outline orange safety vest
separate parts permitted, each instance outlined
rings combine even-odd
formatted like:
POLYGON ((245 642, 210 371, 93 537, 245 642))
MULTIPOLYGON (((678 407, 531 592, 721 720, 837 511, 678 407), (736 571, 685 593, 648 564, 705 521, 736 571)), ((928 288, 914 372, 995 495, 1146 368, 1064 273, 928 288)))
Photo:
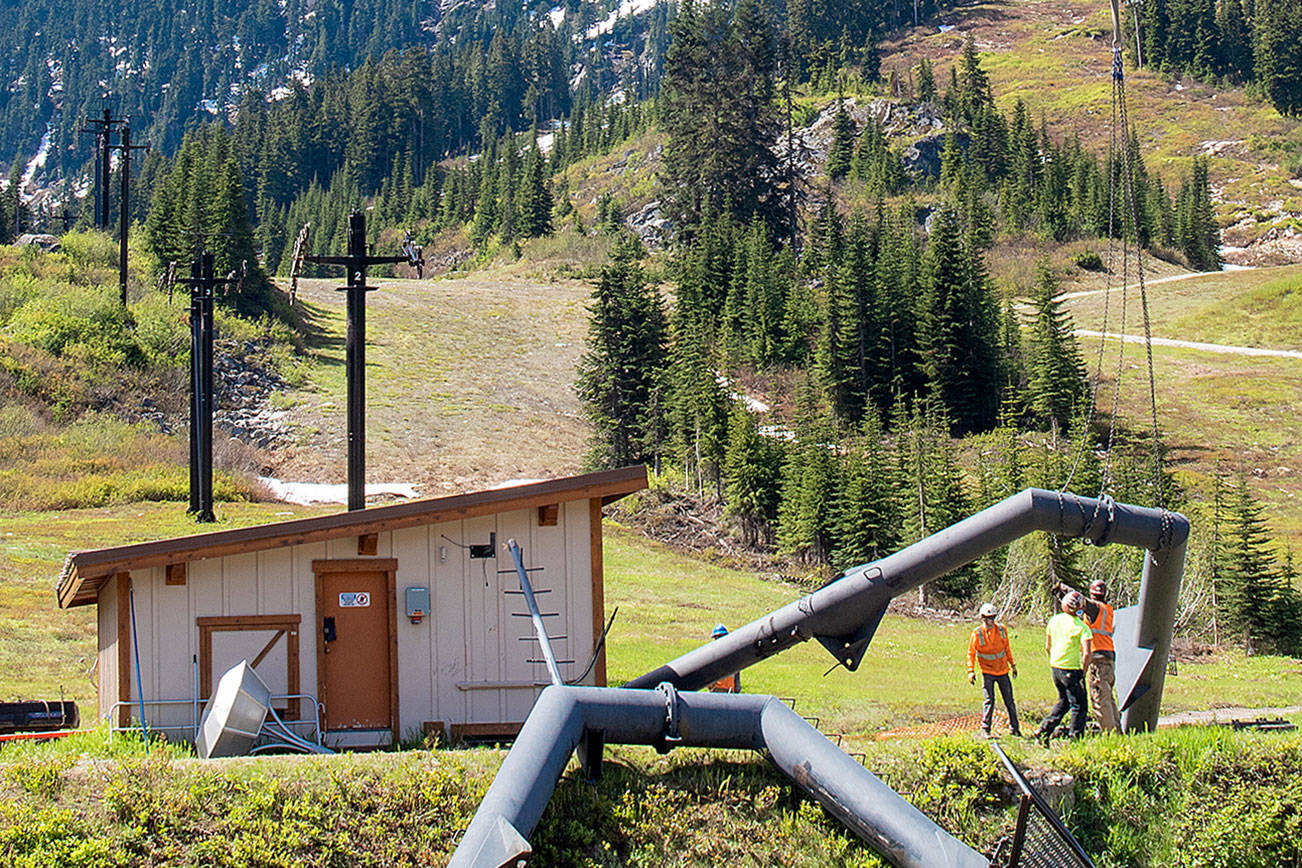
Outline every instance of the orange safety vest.
POLYGON ((1098 609, 1096 618, 1086 621, 1093 635, 1091 649, 1096 652, 1106 651, 1115 653, 1113 640, 1114 624, 1114 609, 1109 605, 1097 600, 1090 600, 1098 609))
POLYGON ((739 693, 739 675, 735 673, 719 680, 710 686, 709 691, 719 693, 739 693))
POLYGON ((972 633, 968 651, 968 671, 973 672, 978 664, 982 673, 996 676, 1006 674, 1014 663, 1006 629, 1003 625, 996 624, 995 629, 987 631, 983 625, 975 628, 972 633))

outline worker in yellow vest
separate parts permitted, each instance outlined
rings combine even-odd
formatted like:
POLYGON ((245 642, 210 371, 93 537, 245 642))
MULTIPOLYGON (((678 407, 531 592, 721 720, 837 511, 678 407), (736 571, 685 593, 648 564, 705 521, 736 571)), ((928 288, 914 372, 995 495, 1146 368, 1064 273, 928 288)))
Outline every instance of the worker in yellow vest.
MULTIPOLYGON (((738 671, 730 675, 718 680, 709 687, 709 691, 715 693, 740 693, 740 675, 738 671)), ((721 623, 715 625, 712 631, 712 639, 716 640, 729 634, 725 625, 721 623)))
POLYGON ((1108 589, 1105 580, 1097 579, 1089 585, 1089 597, 1083 604, 1084 619, 1092 634, 1092 651, 1086 675, 1091 703, 1095 717, 1102 732, 1120 732, 1120 722, 1114 691, 1115 678, 1114 609, 1107 603, 1108 589))
POLYGON ((1006 627, 996 622, 997 611, 993 604, 987 602, 980 607, 979 614, 981 623, 973 630, 969 643, 967 663, 969 684, 974 684, 978 667, 982 675, 983 707, 981 725, 983 734, 988 738, 991 734, 995 697, 994 693, 996 685, 1001 693, 1009 719, 1011 732, 1016 736, 1021 734, 1010 677, 1017 678, 1017 669, 1012 655, 1006 627))

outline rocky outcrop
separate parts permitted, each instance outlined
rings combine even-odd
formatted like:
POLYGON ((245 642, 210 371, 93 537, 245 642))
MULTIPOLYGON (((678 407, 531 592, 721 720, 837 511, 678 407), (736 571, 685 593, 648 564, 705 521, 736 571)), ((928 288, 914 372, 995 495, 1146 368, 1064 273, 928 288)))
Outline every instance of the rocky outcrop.
POLYGON ((274 409, 270 404, 271 394, 287 389, 287 384, 277 371, 267 354, 268 345, 258 341, 219 341, 214 348, 214 424, 217 429, 236 439, 258 448, 275 448, 289 445, 293 439, 292 431, 284 421, 287 411, 274 409))

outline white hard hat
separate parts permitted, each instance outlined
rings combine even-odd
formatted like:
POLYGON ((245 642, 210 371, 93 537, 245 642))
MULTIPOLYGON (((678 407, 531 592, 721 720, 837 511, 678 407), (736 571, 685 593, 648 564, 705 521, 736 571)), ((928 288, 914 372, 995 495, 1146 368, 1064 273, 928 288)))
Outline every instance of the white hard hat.
POLYGON ((979 615, 983 617, 993 617, 997 615, 997 608, 991 603, 984 603, 979 610, 979 615))

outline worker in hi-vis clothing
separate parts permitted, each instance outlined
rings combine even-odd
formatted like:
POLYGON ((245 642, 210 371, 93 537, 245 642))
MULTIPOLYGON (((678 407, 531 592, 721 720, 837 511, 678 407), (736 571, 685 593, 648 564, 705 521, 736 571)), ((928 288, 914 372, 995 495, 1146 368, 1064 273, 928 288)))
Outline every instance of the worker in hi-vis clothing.
POLYGON ((969 643, 967 665, 969 683, 975 683, 975 674, 978 667, 982 677, 983 703, 981 726, 984 735, 990 737, 993 718, 996 685, 1000 691, 1009 719, 1011 732, 1015 735, 1021 735, 1018 717, 1013 697, 1011 679, 1017 677, 1017 669, 1012 655, 1006 627, 996 622, 997 610, 990 602, 981 606, 979 613, 981 623, 973 630, 969 643))
POLYGON ((1086 676, 1092 710, 1102 732, 1120 732, 1120 719, 1114 694, 1115 674, 1115 652, 1113 639, 1114 625, 1114 608, 1106 602, 1108 590, 1105 580, 1097 579, 1089 585, 1089 598, 1083 602, 1084 619, 1092 634, 1092 651, 1086 676))
MULTIPOLYGON (((719 693, 740 693, 740 675, 738 671, 733 674, 720 679, 708 687, 710 692, 719 693)), ((712 631, 712 639, 716 640, 729 634, 725 624, 720 623, 715 625, 712 631)))

